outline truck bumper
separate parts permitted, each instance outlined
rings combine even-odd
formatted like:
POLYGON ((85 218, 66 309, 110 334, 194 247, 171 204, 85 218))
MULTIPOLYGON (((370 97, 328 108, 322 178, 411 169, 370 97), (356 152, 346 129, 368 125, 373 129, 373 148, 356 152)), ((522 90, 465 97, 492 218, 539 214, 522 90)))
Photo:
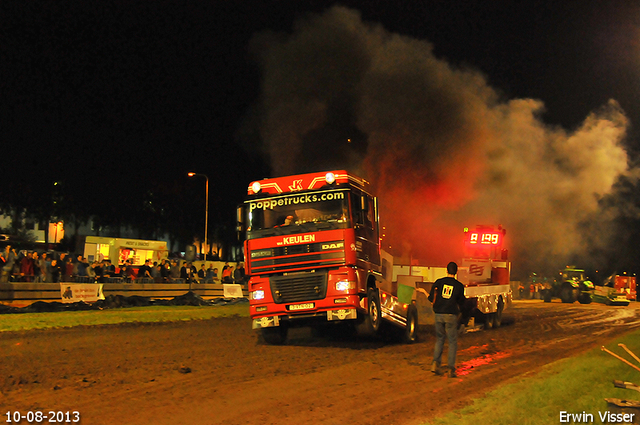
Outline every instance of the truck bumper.
POLYGON ((283 321, 292 322, 298 321, 302 322, 310 320, 316 320, 337 321, 357 319, 357 310, 354 308, 344 308, 340 309, 337 309, 311 313, 294 315, 264 316, 266 317, 257 318, 252 320, 252 329, 258 329, 262 328, 280 326, 283 321))

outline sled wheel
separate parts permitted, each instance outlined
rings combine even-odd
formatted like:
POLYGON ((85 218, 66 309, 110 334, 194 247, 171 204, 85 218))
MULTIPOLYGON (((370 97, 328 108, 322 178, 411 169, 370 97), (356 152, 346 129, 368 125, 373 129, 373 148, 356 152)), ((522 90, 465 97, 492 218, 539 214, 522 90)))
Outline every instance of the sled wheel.
POLYGON ((406 328, 404 329, 403 342, 408 344, 415 343, 418 339, 417 331, 418 323, 418 316, 416 307, 413 304, 408 307, 406 328))
POLYGON ((494 321, 495 313, 488 313, 484 314, 484 325, 485 329, 490 329, 493 327, 494 321))
POLYGON ((493 328, 498 328, 501 326, 502 320, 502 315, 504 307, 504 304, 501 297, 498 302, 497 310, 493 315, 493 328))

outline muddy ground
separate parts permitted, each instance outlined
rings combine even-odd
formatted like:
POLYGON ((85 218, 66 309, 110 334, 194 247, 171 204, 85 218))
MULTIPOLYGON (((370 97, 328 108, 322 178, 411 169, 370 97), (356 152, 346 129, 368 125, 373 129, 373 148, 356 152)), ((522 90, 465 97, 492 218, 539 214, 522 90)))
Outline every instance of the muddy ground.
POLYGON ((434 340, 432 326, 422 329, 420 342, 412 345, 393 344, 355 338, 313 337, 307 329, 294 329, 286 346, 268 346, 261 343, 248 318, 228 318, 189 322, 147 325, 141 324, 63 329, 0 334, 0 412, 5 420, 6 411, 79 411, 82 424, 270 424, 293 423, 326 424, 419 424, 444 412, 459 408, 509 379, 530 374, 546 364, 604 344, 611 339, 640 327, 640 314, 637 303, 622 307, 518 301, 505 313, 503 326, 497 329, 468 333, 459 339, 459 377, 452 379, 431 374, 430 366, 434 340))

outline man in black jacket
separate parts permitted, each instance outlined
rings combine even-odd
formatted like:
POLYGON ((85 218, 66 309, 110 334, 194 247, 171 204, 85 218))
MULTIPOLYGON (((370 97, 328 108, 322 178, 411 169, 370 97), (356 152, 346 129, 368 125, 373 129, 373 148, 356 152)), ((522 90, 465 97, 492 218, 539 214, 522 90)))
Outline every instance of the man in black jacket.
POLYGON ((458 268, 456 262, 450 262, 447 266, 447 277, 441 278, 436 281, 430 291, 428 299, 433 303, 433 308, 435 315, 435 326, 437 339, 434 350, 434 355, 432 367, 432 372, 440 375, 440 370, 441 358, 444 345, 445 331, 448 338, 448 359, 449 377, 456 377, 455 365, 457 348, 458 316, 462 309, 465 301, 464 290, 464 285, 455 278, 458 268))
POLYGON ((138 271, 137 277, 141 279, 143 278, 146 279, 151 279, 154 277, 150 274, 152 270, 150 265, 151 263, 149 259, 145 260, 145 261, 144 265, 139 268, 138 271))

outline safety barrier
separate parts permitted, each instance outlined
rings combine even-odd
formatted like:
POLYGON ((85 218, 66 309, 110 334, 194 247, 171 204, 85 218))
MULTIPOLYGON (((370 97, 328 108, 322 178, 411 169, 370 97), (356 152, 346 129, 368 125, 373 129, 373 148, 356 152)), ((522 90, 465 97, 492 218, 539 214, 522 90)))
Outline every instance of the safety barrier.
MULTIPOLYGON (((142 296, 152 298, 171 298, 182 295, 191 291, 207 299, 224 298, 224 284, 216 283, 136 283, 104 283, 103 290, 104 295, 142 296)), ((17 283, 12 282, 8 283, 0 283, 0 302, 29 301, 61 301, 61 286, 65 283, 31 283, 23 282, 17 283)), ((248 291, 243 288, 243 295, 248 298, 248 291)), ((67 282, 73 284, 78 282, 67 282)))

